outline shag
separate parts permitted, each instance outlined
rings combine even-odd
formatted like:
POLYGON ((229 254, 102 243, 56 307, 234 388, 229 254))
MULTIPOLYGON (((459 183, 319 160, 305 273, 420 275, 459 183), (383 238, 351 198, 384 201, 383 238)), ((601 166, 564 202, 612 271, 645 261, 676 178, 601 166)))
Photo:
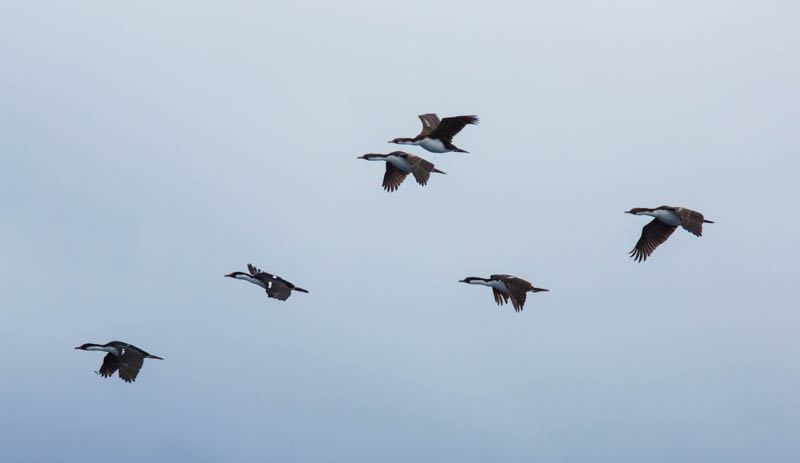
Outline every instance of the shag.
POLYGON ((396 151, 388 154, 378 154, 370 153, 357 157, 360 159, 385 162, 386 169, 382 184, 384 189, 389 192, 396 191, 403 182, 408 174, 412 173, 416 181, 422 186, 426 185, 432 172, 437 173, 445 174, 445 172, 435 168, 434 164, 420 157, 400 151, 396 151))
POLYGON ((429 151, 435 153, 456 152, 469 153, 452 144, 452 138, 457 134, 468 124, 478 124, 479 120, 477 116, 471 115, 464 116, 446 117, 440 121, 437 115, 432 113, 418 115, 423 125, 421 132, 415 138, 395 138, 388 143, 414 145, 418 145, 429 151))
POLYGON ((111 377, 115 371, 119 370, 119 377, 124 381, 129 383, 135 381, 137 375, 143 364, 145 358, 164 360, 160 357, 152 355, 132 345, 118 341, 112 341, 103 345, 88 343, 75 347, 75 349, 90 351, 103 351, 107 353, 99 370, 97 373, 103 377, 111 377))
POLYGON ((702 213, 681 207, 661 206, 653 209, 647 208, 634 208, 625 212, 636 215, 645 215, 655 217, 651 222, 644 226, 640 238, 629 255, 637 261, 641 262, 647 259, 658 246, 667 240, 679 225, 696 236, 701 236, 703 223, 715 223, 709 220, 705 220, 702 213))
POLYGON ((488 279, 479 277, 469 277, 459 281, 464 283, 488 286, 492 288, 495 302, 500 306, 507 302, 509 297, 515 310, 518 312, 522 310, 526 300, 526 295, 528 291, 533 292, 550 291, 547 289, 534 287, 530 282, 520 278, 505 274, 496 274, 490 276, 488 279))
POLYGON ((249 274, 242 272, 233 272, 224 276, 248 281, 265 289, 268 297, 284 301, 290 297, 292 291, 297 291, 307 293, 310 291, 298 287, 280 277, 264 272, 252 265, 247 263, 249 274))

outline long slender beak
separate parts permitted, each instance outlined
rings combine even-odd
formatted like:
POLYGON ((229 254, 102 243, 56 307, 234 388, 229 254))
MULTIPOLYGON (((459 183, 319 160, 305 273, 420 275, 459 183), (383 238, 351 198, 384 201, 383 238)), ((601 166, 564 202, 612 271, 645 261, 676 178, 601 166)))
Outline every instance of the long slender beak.
POLYGON ((81 347, 82 346, 78 346, 74 347, 74 349, 80 349, 81 347))
POLYGON ((226 277, 233 277, 232 273, 228 273, 230 274, 223 275, 226 277))

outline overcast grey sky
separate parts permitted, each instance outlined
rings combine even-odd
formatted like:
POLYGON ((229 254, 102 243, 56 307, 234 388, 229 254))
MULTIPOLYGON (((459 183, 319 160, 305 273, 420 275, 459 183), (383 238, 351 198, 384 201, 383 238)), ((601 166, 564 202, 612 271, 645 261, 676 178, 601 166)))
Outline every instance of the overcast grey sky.
POLYGON ((797 297, 800 76, 797 2, 629 1, 602 2, 336 2, 293 5, 289 2, 9 2, 0 13, 0 244, 5 265, 0 266, 0 454, 2 461, 797 461, 800 456, 800 380, 797 297), (387 140, 419 132, 418 113, 478 114, 482 124, 465 128, 454 141, 471 154, 435 154, 407 146, 446 172, 422 188, 409 179, 392 195, 380 189, 383 166, 355 159, 365 152, 390 152, 387 140), (697 209, 714 222, 699 239, 680 229, 643 264, 627 257, 648 219, 622 214, 628 208, 667 204, 697 209), (103 354, 72 350, 78 343, 126 340, 166 360, 147 360, 135 384, 95 376, 103 354), (459 284, 459 278, 511 273, 552 291, 529 296, 524 312, 494 305, 490 289, 459 284), (281 304, 253 285, 222 277, 250 262, 310 290, 281 304))

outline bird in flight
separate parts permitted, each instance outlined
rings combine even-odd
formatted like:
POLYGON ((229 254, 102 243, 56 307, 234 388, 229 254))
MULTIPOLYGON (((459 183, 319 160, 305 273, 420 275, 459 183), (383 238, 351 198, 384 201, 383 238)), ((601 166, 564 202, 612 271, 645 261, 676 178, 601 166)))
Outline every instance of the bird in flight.
POLYGON ((636 261, 641 262, 647 259, 657 247, 668 239, 679 225, 696 236, 701 236, 703 223, 715 223, 707 219, 699 212, 681 207, 661 206, 657 208, 634 208, 625 212, 630 214, 651 216, 655 218, 643 227, 641 236, 630 254, 636 261))
POLYGON ((358 157, 358 159, 364 159, 370 161, 378 161, 385 162, 386 168, 382 184, 384 189, 389 192, 396 191, 403 182, 408 174, 412 173, 417 183, 423 186, 427 184, 431 173, 438 173, 445 174, 445 172, 435 168, 434 164, 420 157, 400 151, 396 151, 388 154, 379 154, 369 153, 358 157))
POLYGON ((457 134, 468 124, 476 125, 479 121, 477 116, 472 115, 449 117, 440 120, 436 114, 430 113, 418 116, 422 123, 422 130, 418 135, 412 138, 395 138, 388 143, 412 145, 418 145, 431 152, 436 153, 456 152, 469 153, 452 144, 452 138, 457 134))
POLYGON ((310 292, 302 288, 297 287, 288 281, 282 278, 262 271, 251 264, 246 264, 250 273, 238 272, 233 272, 224 276, 228 277, 248 281, 265 289, 268 297, 284 301, 290 297, 292 291, 296 291, 306 293, 310 292))
POLYGON ((522 310, 526 300, 526 296, 527 292, 535 292, 550 291, 547 289, 534 287, 530 282, 520 278, 505 274, 495 274, 488 278, 474 277, 468 277, 459 281, 464 283, 487 286, 491 287, 492 289, 495 302, 500 306, 507 302, 510 298, 514 309, 518 312, 522 310))
POLYGON ((124 381, 129 383, 135 380, 143 364, 145 358, 164 360, 162 358, 148 353, 138 347, 119 341, 112 341, 102 345, 87 343, 74 348, 89 351, 103 351, 107 353, 99 370, 97 373, 103 377, 109 377, 113 375, 115 371, 119 370, 119 377, 124 381))

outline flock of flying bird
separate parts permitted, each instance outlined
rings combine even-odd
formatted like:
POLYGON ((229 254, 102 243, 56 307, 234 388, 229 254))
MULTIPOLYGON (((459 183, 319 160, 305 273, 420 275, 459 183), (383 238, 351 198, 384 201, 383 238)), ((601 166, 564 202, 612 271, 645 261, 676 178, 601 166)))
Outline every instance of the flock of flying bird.
MULTIPOLYGON (((641 263, 680 226, 696 236, 701 236, 703 223, 713 223, 696 211, 680 207, 662 206, 655 208, 634 208, 625 212, 630 214, 652 216, 653 220, 644 226, 640 237, 629 256, 641 263)), ((477 124, 479 120, 476 115, 449 117, 440 120, 436 114, 429 113, 418 116, 422 122, 422 131, 414 138, 395 138, 388 143, 420 146, 430 152, 437 153, 457 152, 468 153, 452 144, 452 140, 467 124, 477 124)), ((418 156, 400 151, 395 151, 388 154, 367 153, 357 158, 366 160, 385 162, 385 172, 382 184, 384 189, 389 192, 396 191, 410 172, 421 186, 427 185, 431 173, 446 173, 435 168, 434 164, 418 156)), ((74 348, 89 351, 103 351, 107 353, 97 374, 110 378, 118 369, 120 378, 129 383, 135 380, 145 358, 162 359, 125 342, 113 341, 103 345, 88 343, 74 348)), ((540 292, 549 290, 535 287, 524 279, 505 274, 493 274, 489 278, 469 277, 458 281, 464 283, 491 287, 495 302, 500 306, 510 301, 516 311, 522 311, 528 292, 540 292)), ((264 272, 248 263, 248 272, 233 272, 224 276, 249 282, 264 288, 268 297, 284 301, 295 291, 306 293, 310 292, 278 276, 264 272)))

